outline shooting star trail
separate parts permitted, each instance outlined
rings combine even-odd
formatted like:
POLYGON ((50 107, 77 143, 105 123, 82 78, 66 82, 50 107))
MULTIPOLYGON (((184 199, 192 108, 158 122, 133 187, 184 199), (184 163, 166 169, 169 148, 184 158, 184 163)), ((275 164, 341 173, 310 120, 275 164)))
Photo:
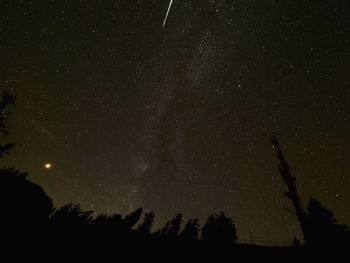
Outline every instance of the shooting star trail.
POLYGON ((174 0, 170 0, 170 2, 165 18, 163 24, 163 29, 165 25, 166 24, 167 18, 169 14, 173 1, 174 0))

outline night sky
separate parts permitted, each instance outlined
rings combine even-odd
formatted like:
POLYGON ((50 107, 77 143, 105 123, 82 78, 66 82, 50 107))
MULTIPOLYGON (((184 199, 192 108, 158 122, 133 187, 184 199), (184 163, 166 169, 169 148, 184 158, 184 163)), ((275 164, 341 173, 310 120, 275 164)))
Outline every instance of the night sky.
POLYGON ((181 211, 186 218, 199 217, 202 223, 210 214, 222 211, 233 219, 240 238, 264 241, 274 241, 280 244, 290 243, 294 234, 301 237, 296 217, 282 208, 293 206, 282 194, 286 189, 277 169, 278 159, 268 140, 274 133, 278 136, 293 175, 297 176, 297 186, 304 205, 312 195, 334 212, 340 223, 350 224, 350 103, 350 28, 348 16, 349 0, 276 1, 272 0, 208 0, 194 1, 174 0, 164 27, 163 22, 169 4, 168 0, 96 0, 92 1, 44 0, 30 1, 0 0, 0 89, 13 91, 18 97, 10 123, 12 135, 9 139, 17 143, 11 155, 2 161, 1 166, 12 166, 30 173, 29 179, 41 185, 58 207, 71 202, 80 203, 83 208, 98 212, 126 214, 139 207, 156 213, 156 229, 181 211))

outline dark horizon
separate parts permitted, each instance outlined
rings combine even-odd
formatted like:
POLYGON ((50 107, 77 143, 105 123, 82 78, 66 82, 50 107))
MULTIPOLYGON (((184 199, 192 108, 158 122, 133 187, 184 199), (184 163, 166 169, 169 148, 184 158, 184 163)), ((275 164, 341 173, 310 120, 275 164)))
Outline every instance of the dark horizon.
POLYGON ((28 179, 42 186, 57 208, 72 202, 81 204, 83 209, 104 213, 128 214, 138 208, 156 213, 155 228, 159 228, 181 211, 185 219, 198 217, 202 225, 210 214, 223 212, 234 221, 240 240, 270 241, 279 244, 290 243, 294 235, 302 239, 297 217, 283 208, 293 209, 291 202, 282 195, 287 190, 277 169, 278 159, 268 140, 275 133, 279 139, 292 173, 296 178, 301 201, 306 208, 309 197, 315 197, 333 212, 339 223, 350 225, 350 167, 349 163, 350 145, 349 28, 345 1, 310 1, 306 3, 240 0, 235 2, 222 0, 174 1, 165 24, 162 28, 169 1, 97 1, 91 2, 43 1, 13 1, 3 0, 0 12, 0 56, 1 64, 0 91, 8 90, 18 96, 9 123, 11 135, 5 140, 17 143, 9 156, 4 157, 0 168, 13 167, 29 174, 28 179))

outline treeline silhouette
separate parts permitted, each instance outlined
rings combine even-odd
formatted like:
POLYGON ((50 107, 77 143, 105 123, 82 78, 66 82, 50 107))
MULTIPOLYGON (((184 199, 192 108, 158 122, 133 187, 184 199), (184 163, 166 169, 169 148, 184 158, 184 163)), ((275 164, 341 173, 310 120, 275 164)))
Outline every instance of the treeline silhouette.
MULTIPOLYGON (((232 219, 226 216, 223 212, 209 216, 204 225, 200 226, 198 218, 193 218, 183 222, 183 215, 180 213, 166 223, 164 227, 154 231, 152 230, 155 218, 155 213, 151 211, 143 214, 140 208, 125 216, 118 214, 103 214, 95 215, 93 211, 84 211, 79 204, 68 204, 60 208, 55 208, 51 198, 47 196, 42 187, 26 179, 29 174, 20 172, 13 168, 0 170, 0 206, 1 210, 0 225, 2 236, 6 235, 24 238, 39 236, 48 242, 63 242, 73 244, 88 245, 94 247, 107 245, 112 239, 114 244, 118 243, 147 246, 157 244, 158 246, 177 245, 189 248, 207 247, 250 248, 257 246, 245 246, 237 242, 237 231, 232 219)), ((311 197, 306 212, 306 216, 308 224, 308 239, 303 241, 294 238, 291 242, 290 247, 321 247, 348 246, 350 241, 350 234, 348 226, 338 224, 331 211, 325 207, 317 200, 311 197)), ((8 92, 1 92, 0 111, 0 131, 4 139, 9 134, 9 130, 5 123, 11 113, 10 107, 15 101, 15 96, 8 92)), ((0 147, 0 158, 9 153, 14 143, 2 143, 0 147)))
POLYGON ((144 214, 142 219, 142 209, 140 208, 125 216, 118 214, 109 215, 107 214, 101 214, 94 216, 94 211, 83 211, 79 204, 68 204, 60 208, 55 208, 50 197, 47 196, 42 188, 27 179, 28 174, 25 174, 13 169, 0 169, 0 204, 2 213, 0 224, 8 229, 11 228, 22 231, 26 229, 45 229, 56 230, 60 232, 79 233, 86 231, 95 232, 105 236, 111 235, 115 238, 120 239, 151 241, 188 242, 195 242, 199 240, 218 243, 234 243, 237 239, 235 227, 232 220, 222 213, 211 215, 202 229, 201 229, 197 218, 188 220, 181 231, 183 216, 179 213, 163 227, 153 233, 152 231, 155 215, 152 211, 144 214))

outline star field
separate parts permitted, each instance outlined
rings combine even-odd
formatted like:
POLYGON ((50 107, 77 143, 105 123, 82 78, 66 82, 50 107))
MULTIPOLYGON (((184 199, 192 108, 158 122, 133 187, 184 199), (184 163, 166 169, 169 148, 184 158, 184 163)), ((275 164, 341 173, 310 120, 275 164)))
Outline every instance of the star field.
POLYGON ((17 143, 12 155, 4 159, 6 165, 30 172, 29 178, 42 186, 57 206, 72 202, 81 203, 83 208, 100 212, 125 214, 139 207, 146 211, 155 210, 157 227, 181 211, 186 218, 199 217, 202 223, 211 213, 223 211, 234 220, 239 238, 248 239, 251 232, 255 240, 287 243, 300 234, 297 219, 282 208, 292 206, 283 195, 285 189, 276 166, 279 162, 268 140, 272 134, 277 134, 292 172, 296 177, 301 198, 305 203, 312 195, 334 212, 340 223, 350 224, 350 168, 349 163, 350 153, 349 24, 346 13, 347 1, 336 0, 307 2, 262 0, 216 1, 174 1, 164 29, 162 25, 169 2, 156 0, 134 1, 34 1, 0 0, 0 89, 12 90, 18 97, 11 121, 11 139, 17 143))

